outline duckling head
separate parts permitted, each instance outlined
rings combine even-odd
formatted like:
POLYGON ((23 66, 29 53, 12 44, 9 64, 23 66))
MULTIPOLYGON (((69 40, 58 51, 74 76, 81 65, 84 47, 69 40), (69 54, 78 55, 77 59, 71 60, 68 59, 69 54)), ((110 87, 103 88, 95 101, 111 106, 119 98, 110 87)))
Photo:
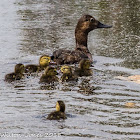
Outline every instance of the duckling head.
POLYGON ((51 60, 51 57, 47 55, 44 55, 40 57, 39 61, 39 65, 43 67, 44 67, 48 66, 51 60))
POLYGON ((54 67, 50 67, 48 66, 45 70, 44 74, 50 76, 56 76, 57 74, 57 72, 55 68, 54 67))
POLYGON ((80 68, 80 69, 85 70, 90 68, 91 64, 90 60, 86 59, 82 59, 79 64, 80 68))
POLYGON ((110 28, 113 26, 103 24, 90 15, 83 15, 79 20, 76 27, 76 31, 75 32, 79 31, 80 30, 85 33, 88 33, 93 30, 99 28, 110 28))
POLYGON ((61 68, 61 72, 64 74, 71 74, 72 72, 72 71, 71 67, 67 65, 63 65, 61 68))
POLYGON ((15 69, 15 73, 18 73, 23 74, 25 70, 25 68, 23 64, 19 63, 20 64, 16 64, 15 69))
POLYGON ((58 102, 57 100, 56 107, 56 111, 57 111, 65 112, 65 105, 63 101, 59 100, 58 102))

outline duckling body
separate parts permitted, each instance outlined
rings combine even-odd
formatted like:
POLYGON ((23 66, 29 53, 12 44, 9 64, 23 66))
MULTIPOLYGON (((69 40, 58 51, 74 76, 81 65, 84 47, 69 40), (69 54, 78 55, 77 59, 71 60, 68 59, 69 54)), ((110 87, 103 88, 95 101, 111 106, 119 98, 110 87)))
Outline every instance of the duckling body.
POLYGON ((66 119, 67 118, 64 112, 56 111, 52 112, 52 113, 48 115, 47 119, 51 120, 55 120, 66 119))
POLYGON ((45 70, 44 74, 42 75, 40 79, 40 83, 52 83, 60 81, 59 80, 57 76, 56 77, 57 72, 55 68, 53 67, 48 66, 45 70))
POLYGON ((53 112, 48 115, 47 119, 50 120, 55 120, 66 119, 67 118, 65 112, 65 105, 63 101, 57 101, 56 106, 56 111, 53 112))
POLYGON ((87 46, 88 34, 91 31, 98 28, 109 28, 113 26, 111 26, 105 25, 96 20, 95 18, 89 15, 83 15, 79 20, 76 27, 75 32, 76 46, 75 50, 71 51, 72 50, 66 50, 62 49, 54 51, 52 57, 51 57, 56 63, 61 65, 64 64, 71 64, 78 63, 82 58, 87 59, 89 59, 92 63, 92 55, 89 51, 87 46))
POLYGON ((38 66, 40 65, 36 65, 30 64, 31 65, 26 65, 25 68, 25 73, 33 73, 38 71, 40 67, 38 66))
POLYGON ((24 77, 24 73, 23 75, 25 69, 24 65, 20 63, 21 64, 17 64, 15 67, 15 72, 8 74, 5 76, 5 81, 10 82, 17 80, 19 80, 23 78, 24 77))
POLYGON ((84 76, 92 76, 93 73, 91 69, 90 68, 91 62, 87 59, 82 59, 79 64, 79 68, 76 68, 74 74, 81 77, 84 76))
POLYGON ((77 75, 76 77, 72 72, 72 68, 69 66, 65 65, 61 67, 61 71, 63 74, 61 77, 61 81, 64 82, 74 81, 78 81, 77 75))
POLYGON ((51 59, 48 55, 44 55, 40 57, 39 61, 39 65, 29 64, 31 65, 26 65, 25 68, 25 73, 30 73, 37 72, 43 70, 49 65, 51 59))

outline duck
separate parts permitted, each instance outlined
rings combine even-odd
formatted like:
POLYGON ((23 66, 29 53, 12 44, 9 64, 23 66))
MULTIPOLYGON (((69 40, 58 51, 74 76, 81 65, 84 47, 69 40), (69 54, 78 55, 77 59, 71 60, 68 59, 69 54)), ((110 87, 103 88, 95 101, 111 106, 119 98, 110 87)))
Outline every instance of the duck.
POLYGON ((53 112, 48 115, 47 119, 50 120, 54 120, 67 119, 65 112, 65 105, 63 101, 62 100, 58 100, 56 104, 56 111, 53 112))
POLYGON ((23 74, 25 70, 25 68, 23 64, 21 63, 17 64, 15 66, 15 72, 10 73, 5 75, 5 81, 8 82, 12 82, 13 81, 22 79, 24 76, 24 74, 23 74))
POLYGON ((61 76, 61 81, 63 82, 76 81, 77 82, 78 81, 78 77, 76 76, 72 73, 72 69, 71 66, 65 65, 64 64, 61 68, 61 72, 64 74, 61 76))
POLYGON ((46 55, 42 55, 39 60, 39 65, 30 64, 25 66, 25 73, 32 73, 37 72, 43 70, 50 64, 51 58, 50 56, 46 55))
POLYGON ((59 79, 56 75, 58 74, 56 70, 57 69, 51 66, 47 66, 47 67, 44 72, 44 74, 42 74, 41 78, 40 76, 40 83, 52 83, 60 81, 59 80, 59 79))
POLYGON ((79 63, 79 68, 76 68, 74 72, 74 74, 80 77, 85 76, 92 76, 93 75, 93 71, 90 69, 91 63, 89 59, 82 59, 79 63))
POLYGON ((94 18, 93 16, 89 15, 83 15, 78 21, 78 22, 75 29, 75 35, 76 45, 75 50, 69 50, 61 49, 54 51, 51 57, 52 60, 56 62, 57 65, 70 64, 72 64, 79 63, 82 58, 84 59, 88 59, 93 63, 92 55, 89 50, 88 47, 87 43, 88 39, 88 33, 93 30, 99 28, 110 28, 113 26, 103 24, 94 18))

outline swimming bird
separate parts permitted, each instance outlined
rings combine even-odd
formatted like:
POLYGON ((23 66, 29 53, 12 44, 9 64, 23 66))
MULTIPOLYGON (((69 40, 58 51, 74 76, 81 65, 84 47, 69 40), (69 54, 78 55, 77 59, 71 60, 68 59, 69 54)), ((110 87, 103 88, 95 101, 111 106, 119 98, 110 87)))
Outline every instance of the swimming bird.
POLYGON ((16 64, 15 67, 15 72, 7 74, 6 76, 5 74, 5 81, 10 82, 17 80, 19 80, 23 78, 24 76, 24 74, 23 74, 25 70, 25 68, 23 64, 19 63, 20 64, 16 64))
POLYGON ((25 66, 25 73, 31 73, 40 71, 45 69, 49 64, 51 60, 51 57, 47 55, 44 55, 40 57, 39 61, 39 65, 30 64, 25 66))
POLYGON ((53 112, 48 115, 47 119, 51 120, 55 120, 66 119, 67 118, 65 112, 65 105, 63 101, 59 100, 58 102, 57 100, 56 107, 56 111, 53 112))
POLYGON ((91 69, 90 70, 91 63, 89 59, 82 59, 79 63, 79 68, 76 68, 74 72, 74 74, 81 77, 82 76, 92 76, 93 73, 91 69))
POLYGON ((45 69, 44 74, 43 73, 40 79, 40 83, 52 83, 60 81, 58 80, 60 79, 56 76, 57 74, 57 72, 55 68, 50 66, 49 66, 45 69))
POLYGON ((79 20, 75 29, 75 34, 76 46, 75 50, 69 50, 61 49, 54 51, 52 57, 51 55, 51 59, 55 61, 58 65, 67 64, 72 64, 77 63, 83 58, 89 59, 92 63, 93 62, 92 55, 89 51, 88 48, 87 44, 88 38, 88 33, 93 30, 99 28, 111 28, 112 26, 107 25, 103 24, 90 15, 83 15, 79 20))
POLYGON ((64 74, 61 76, 61 81, 64 82, 74 81, 78 81, 78 77, 76 76, 72 73, 72 69, 71 66, 65 65, 64 64, 61 68, 61 72, 64 74))

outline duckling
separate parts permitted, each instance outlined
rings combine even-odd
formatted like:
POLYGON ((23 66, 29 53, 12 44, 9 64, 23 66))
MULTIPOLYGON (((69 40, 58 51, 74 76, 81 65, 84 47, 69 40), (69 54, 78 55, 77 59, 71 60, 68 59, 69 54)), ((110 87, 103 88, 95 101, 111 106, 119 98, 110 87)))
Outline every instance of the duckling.
POLYGON ((61 67, 61 71, 63 74, 61 77, 61 81, 64 82, 74 81, 78 81, 78 79, 72 72, 72 68, 70 66, 64 65, 61 67))
POLYGON ((50 58, 48 55, 44 55, 40 57, 39 61, 39 65, 32 65, 34 64, 26 65, 25 68, 25 73, 31 73, 43 70, 44 69, 48 66, 51 60, 51 56, 50 58))
POLYGON ((57 76, 56 77, 57 73, 57 72, 55 68, 50 66, 48 66, 45 70, 44 74, 42 75, 40 79, 40 83, 49 83, 58 82, 59 80, 57 76))
POLYGON ((91 62, 87 59, 82 59, 79 64, 79 68, 75 69, 75 70, 74 74, 81 77, 84 76, 92 76, 93 73, 91 69, 90 70, 91 62))
POLYGON ((50 120, 55 120, 66 119, 67 118, 65 112, 65 105, 63 101, 59 100, 58 102, 57 100, 56 107, 56 111, 53 112, 48 115, 47 119, 50 120))
POLYGON ((16 64, 15 68, 15 72, 8 74, 5 76, 5 81, 10 82, 17 80, 19 80, 23 78, 24 76, 24 74, 23 74, 25 70, 25 68, 23 64, 19 63, 20 64, 16 64))
POLYGON ((52 57, 51 55, 51 59, 55 61, 58 65, 67 64, 72 64, 80 62, 81 59, 83 58, 88 59, 92 62, 93 62, 92 55, 89 51, 87 46, 88 34, 91 31, 98 28, 111 28, 112 26, 107 25, 103 24, 90 15, 83 15, 79 20, 75 29, 75 34, 76 46, 75 50, 67 50, 61 49, 54 51, 52 57))

